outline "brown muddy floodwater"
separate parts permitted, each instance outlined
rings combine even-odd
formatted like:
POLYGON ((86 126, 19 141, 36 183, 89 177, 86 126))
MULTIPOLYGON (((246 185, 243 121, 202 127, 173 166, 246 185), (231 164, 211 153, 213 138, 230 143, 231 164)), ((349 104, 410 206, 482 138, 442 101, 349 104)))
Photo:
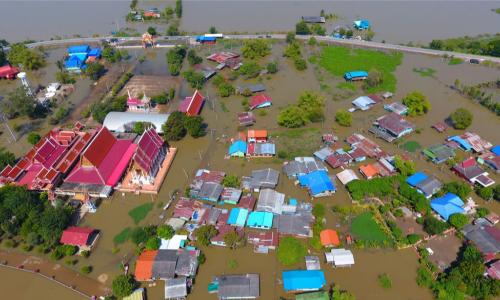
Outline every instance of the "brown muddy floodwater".
MULTIPOLYGON (((328 34, 337 25, 351 25, 354 19, 365 18, 370 20, 376 33, 375 40, 396 43, 418 42, 426 43, 435 38, 445 38, 488 33, 497 33, 500 26, 500 17, 490 10, 498 7, 498 2, 492 1, 380 1, 376 0, 362 1, 249 1, 245 0, 227 1, 212 1, 184 0, 181 29, 188 32, 205 32, 211 26, 216 26, 220 31, 261 32, 292 30, 301 16, 318 15, 323 8, 326 13, 333 13, 339 16, 338 20, 327 24, 328 34)), ((68 1, 0 1, 0 36, 11 41, 19 41, 27 39, 49 39, 55 37, 70 37, 74 35, 91 36, 95 34, 105 35, 124 27, 137 28, 141 33, 150 25, 141 23, 125 23, 125 16, 128 12, 130 1, 92 1, 70 0, 68 1), (19 23, 19 15, 24 17, 19 23)), ((139 8, 157 7, 161 9, 175 1, 139 1, 139 8)), ((163 33, 168 26, 161 23, 156 25, 163 33)))
MULTIPOLYGON (((101 229, 101 237, 91 256, 73 267, 77 272, 84 263, 95 267, 90 277, 110 286, 113 277, 121 273, 121 263, 130 263, 133 268, 135 258, 134 247, 129 241, 121 245, 114 245, 113 238, 124 229, 151 224, 160 224, 172 214, 172 206, 166 211, 161 210, 174 190, 183 191, 197 168, 209 168, 240 176, 250 174, 254 169, 271 167, 280 170, 282 161, 275 159, 224 159, 228 146, 227 137, 233 137, 238 131, 236 113, 243 111, 242 96, 218 98, 210 81, 201 92, 209 98, 201 114, 209 126, 209 132, 205 137, 197 139, 188 138, 171 144, 179 149, 172 166, 158 195, 135 195, 116 193, 101 203, 96 214, 87 214, 81 225, 101 229), (153 209, 138 225, 134 223, 127 213, 137 206, 149 202, 153 203, 153 209)), ((277 144, 278 150, 282 147, 308 156, 320 147, 320 134, 334 129, 341 141, 353 132, 360 132, 372 137, 367 131, 372 121, 385 113, 381 105, 367 112, 354 112, 354 125, 349 128, 340 128, 334 124, 334 114, 337 109, 351 107, 351 100, 364 93, 360 90, 339 100, 332 100, 333 94, 321 90, 314 65, 309 64, 309 68, 303 72, 297 72, 289 62, 282 57, 283 44, 275 43, 270 56, 260 61, 261 65, 275 59, 279 59, 279 73, 259 79, 248 80, 238 79, 233 85, 257 82, 261 80, 267 87, 267 92, 273 99, 273 105, 264 115, 256 111, 257 123, 255 129, 264 128, 269 130, 277 144), (326 98, 326 118, 324 122, 307 126, 308 133, 292 139, 286 137, 285 131, 276 125, 276 116, 283 107, 296 102, 298 95, 307 88, 324 94, 326 98)), ((395 72, 398 79, 397 90, 394 100, 399 101, 407 93, 414 90, 421 90, 431 101, 432 109, 427 115, 411 119, 421 130, 420 134, 413 134, 404 140, 416 140, 424 147, 443 141, 447 135, 459 133, 453 129, 442 135, 429 128, 432 124, 445 118, 458 107, 465 107, 474 113, 474 119, 471 129, 495 144, 500 144, 500 136, 496 131, 500 126, 500 119, 480 105, 460 96, 449 88, 457 77, 466 85, 499 79, 498 69, 466 64, 451 66, 439 58, 405 54, 402 65, 395 72), (435 77, 422 77, 412 69, 423 67, 436 69, 435 77)), ((359 299, 432 299, 429 291, 416 285, 417 256, 412 249, 398 251, 388 250, 354 250, 356 265, 347 269, 334 269, 321 263, 329 285, 334 283, 351 292, 359 299), (377 278, 380 273, 387 273, 393 282, 393 288, 386 290, 380 287, 377 278)), ((200 267, 190 299, 197 300, 216 299, 216 295, 207 295, 207 285, 214 275, 254 272, 261 275, 261 299, 274 300, 284 295, 281 281, 281 272, 284 268, 278 263, 274 251, 269 254, 253 254, 251 246, 236 250, 216 247, 202 248, 208 261, 200 267), (237 261, 237 268, 231 269, 228 263, 231 259, 237 261)), ((134 72, 138 74, 166 75, 165 48, 146 52, 146 61, 138 66, 134 72)), ((443 166, 438 167, 426 161, 418 154, 409 154, 420 169, 434 174, 443 181, 460 180, 443 166)), ((301 201, 311 201, 306 191, 294 186, 292 182, 282 174, 277 190, 301 201)), ((329 208, 333 205, 350 205, 350 200, 344 187, 336 182, 338 190, 334 196, 313 200, 324 204, 329 208)), ((157 282, 155 287, 147 287, 148 299, 163 299, 163 282, 157 282)), ((341 228, 340 222, 329 209, 326 215, 326 226, 330 228, 341 228)), ((403 150, 394 145, 376 140, 388 153, 403 154, 403 150)), ((14 287, 31 278, 29 274, 7 279, 14 287)), ((500 214, 500 204, 491 202, 487 204, 473 196, 481 204, 500 214)), ((206 56, 209 52, 224 49, 220 44, 209 48, 198 49, 201 56, 206 56)), ((333 92, 339 92, 335 87, 339 79, 326 76, 324 82, 332 87, 333 92)), ((183 84, 179 98, 192 93, 193 89, 183 84)), ((305 268, 304 261, 285 269, 305 268)), ((179 99, 167 106, 166 110, 176 109, 179 99)), ((56 289, 44 288, 39 293, 56 293, 56 289)), ((66 299, 62 291, 53 299, 66 299)), ((494 179, 500 182, 500 176, 494 174, 494 179)), ((6 276, 4 271, 0 271, 0 276, 6 276)), ((323 259, 323 253, 316 253, 323 259)), ((139 57, 143 51, 137 51, 139 57)))

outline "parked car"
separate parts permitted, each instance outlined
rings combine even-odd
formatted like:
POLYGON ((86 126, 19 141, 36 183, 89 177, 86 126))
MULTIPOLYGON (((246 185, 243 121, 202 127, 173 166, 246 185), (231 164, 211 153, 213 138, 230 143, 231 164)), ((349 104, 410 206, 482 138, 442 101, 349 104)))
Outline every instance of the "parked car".
POLYGON ((478 64, 481 62, 477 59, 471 59, 468 61, 472 64, 478 64))

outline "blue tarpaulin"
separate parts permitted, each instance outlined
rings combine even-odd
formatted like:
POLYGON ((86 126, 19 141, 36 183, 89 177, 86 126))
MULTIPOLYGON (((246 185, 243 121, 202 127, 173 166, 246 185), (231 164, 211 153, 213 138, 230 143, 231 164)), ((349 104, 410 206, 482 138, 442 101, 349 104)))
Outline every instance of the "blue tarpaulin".
POLYGON ((491 152, 495 154, 496 156, 500 156, 500 145, 496 145, 498 146, 493 146, 495 147, 491 148, 491 152))
POLYGON ((459 213, 463 214, 465 211, 463 208, 464 202, 456 195, 452 193, 446 193, 443 197, 437 198, 431 201, 430 205, 433 210, 440 215, 443 219, 447 221, 452 214, 459 213))
POLYGON ((292 271, 283 271, 282 274, 284 289, 286 292, 295 291, 307 291, 318 290, 322 288, 326 283, 325 277, 323 271, 319 270, 294 270, 292 271))
POLYGON ((197 42, 211 42, 216 41, 216 38, 214 37, 201 36, 197 36, 196 39, 197 42))
POLYGON ((232 156, 243 156, 246 154, 247 150, 247 143, 243 141, 239 140, 236 141, 230 145, 228 153, 232 156))
POLYGON ((421 172, 418 172, 414 174, 407 178, 406 182, 410 185, 414 187, 418 185, 421 182, 427 179, 428 177, 425 173, 421 172))
POLYGON ((329 177, 327 172, 324 170, 318 170, 307 174, 298 176, 298 179, 301 186, 308 188, 312 196, 314 196, 326 192, 330 191, 331 192, 335 191, 335 187, 333 183, 329 177))

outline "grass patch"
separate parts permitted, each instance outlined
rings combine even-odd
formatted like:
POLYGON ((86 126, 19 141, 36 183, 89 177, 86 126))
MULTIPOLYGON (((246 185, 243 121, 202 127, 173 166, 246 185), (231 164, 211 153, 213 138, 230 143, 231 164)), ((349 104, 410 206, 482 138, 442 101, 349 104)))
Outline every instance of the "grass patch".
POLYGON ((229 109, 227 107, 225 102, 221 101, 220 102, 220 106, 222 111, 225 112, 229 112, 229 109))
POLYGON ((280 131, 274 132, 270 135, 277 138, 276 139, 277 148, 281 150, 278 151, 278 159, 292 159, 299 156, 306 156, 313 152, 317 150, 320 139, 320 129, 316 128, 297 128, 295 129, 291 129, 280 131), (297 139, 301 139, 301 143, 297 143, 297 139))
POLYGON ((132 230, 128 227, 124 229, 113 238, 113 241, 115 245, 123 244, 124 243, 128 240, 130 236, 131 231, 132 230))
POLYGON ((458 65, 464 62, 463 61, 462 59, 453 57, 454 58, 452 58, 448 61, 448 65, 458 65))
POLYGON ((133 219, 135 224, 137 224, 146 217, 148 213, 152 210, 153 206, 153 204, 151 203, 148 203, 140 205, 129 211, 129 216, 133 219))
POLYGON ((425 77, 434 77, 436 70, 431 68, 413 68, 413 72, 418 73, 420 76, 425 77))
POLYGON ((315 128, 297 128, 293 129, 288 129, 283 131, 279 131, 273 132, 269 135, 273 136, 276 136, 286 138, 298 138, 308 133, 319 133, 321 129, 315 128))
POLYGON ((231 260, 229 260, 228 263, 228 267, 231 269, 235 269, 237 268, 239 264, 238 264, 237 260, 233 259, 231 260))
POLYGON ((347 90, 356 91, 357 87, 355 83, 351 82, 341 82, 337 84, 336 87, 343 90, 347 90))
POLYGON ((319 63, 321 66, 334 75, 339 76, 343 76, 346 72, 360 70, 364 70, 368 72, 373 69, 375 69, 381 72, 383 76, 383 82, 377 86, 368 88, 367 92, 390 91, 395 93, 397 80, 393 73, 396 69, 397 66, 401 64, 403 56, 402 52, 395 52, 391 54, 387 54, 379 51, 362 49, 351 49, 340 47, 331 46, 329 47, 324 47, 321 56, 319 63))
POLYGON ((281 239, 277 251, 277 257, 280 263, 285 266, 289 266, 297 263, 303 260, 304 256, 307 255, 307 249, 303 242, 293 237, 288 236, 281 239))
POLYGON ((379 284, 382 288, 387 289, 388 289, 392 287, 392 282, 388 275, 385 273, 378 275, 378 278, 379 284))
POLYGON ((373 242, 381 244, 388 240, 388 237, 383 231, 373 218, 373 214, 370 212, 364 212, 353 219, 351 226, 351 231, 355 238, 365 242, 373 242))
POLYGON ((412 153, 418 150, 419 149, 421 149, 421 145, 418 142, 414 141, 408 141, 403 144, 404 151, 412 152, 412 153))

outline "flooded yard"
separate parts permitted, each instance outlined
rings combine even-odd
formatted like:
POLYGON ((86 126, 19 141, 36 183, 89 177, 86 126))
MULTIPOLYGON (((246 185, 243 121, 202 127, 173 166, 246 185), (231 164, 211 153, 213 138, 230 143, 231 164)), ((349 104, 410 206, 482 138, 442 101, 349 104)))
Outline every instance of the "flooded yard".
MULTIPOLYGON (((162 208, 170 199, 170 195, 177 190, 182 192, 198 168, 217 169, 236 176, 250 175, 251 170, 268 167, 281 170, 283 160, 276 158, 248 159, 224 159, 228 146, 227 139, 236 135, 238 131, 236 114, 243 111, 243 96, 218 97, 210 80, 202 90, 202 94, 209 98, 201 114, 208 124, 208 135, 198 139, 188 138, 170 144, 178 149, 175 159, 158 195, 135 195, 116 192, 111 198, 103 200, 95 214, 87 214, 80 225, 100 229, 101 236, 90 257, 84 261, 95 268, 89 276, 110 287, 113 277, 122 272, 121 263, 129 263, 133 269, 136 253, 131 241, 117 246, 114 242, 115 236, 127 228, 163 223, 172 213, 173 204, 166 212, 162 208), (127 213, 134 208, 145 203, 153 203, 153 209, 137 225, 127 213)), ((319 149, 321 134, 334 131, 341 141, 352 133, 359 132, 374 140, 388 153, 403 154, 403 148, 375 139, 367 130, 374 120, 385 113, 381 104, 366 112, 353 112, 353 127, 340 127, 334 123, 335 110, 351 108, 351 100, 364 93, 359 89, 344 99, 336 99, 330 94, 322 90, 315 74, 315 65, 310 64, 305 72, 297 72, 289 61, 282 58, 284 43, 275 43, 270 56, 260 61, 261 66, 275 59, 279 60, 279 73, 252 80, 237 79, 233 85, 261 82, 266 85, 268 94, 273 98, 273 106, 264 113, 255 112, 257 119, 254 129, 267 129, 279 147, 285 147, 289 150, 305 151, 304 155, 312 155, 309 149, 319 149), (324 94, 326 99, 325 118, 324 122, 307 125, 307 130, 290 140, 285 130, 277 125, 276 118, 281 109, 296 102, 299 94, 305 90, 313 90, 324 94)), ((449 87, 457 77, 465 84, 475 84, 498 79, 498 69, 466 64, 450 66, 441 58, 405 54, 402 64, 396 69, 397 87, 394 101, 400 101, 404 95, 414 90, 422 91, 430 100, 433 109, 426 115, 410 119, 421 131, 403 139, 418 141, 423 148, 442 141, 448 136, 460 132, 451 129, 442 135, 429 127, 435 122, 444 120, 455 108, 464 107, 473 112, 474 120, 470 129, 495 144, 500 144, 500 137, 495 129, 500 127, 500 119, 483 107, 461 96, 449 87), (423 77, 412 70, 415 68, 431 68, 436 70, 434 77, 423 77)), ((334 283, 351 292, 359 299, 431 299, 432 295, 427 289, 417 286, 415 281, 418 264, 416 252, 410 248, 405 250, 354 250, 356 263, 352 268, 334 269, 324 263, 324 254, 318 253, 329 285, 334 283), (394 286, 390 289, 383 289, 379 284, 377 276, 385 272, 391 279, 394 286)), ((207 295, 207 285, 216 274, 260 273, 261 299, 277 299, 284 294, 281 279, 281 271, 285 269, 277 261, 275 253, 266 254, 254 254, 250 245, 236 251, 212 246, 201 248, 208 260, 200 266, 190 300, 216 299, 215 295, 207 295), (228 265, 231 260, 236 261, 236 265, 228 265)), ((276 190, 301 201, 319 202, 327 207, 326 228, 336 228, 340 223, 331 210, 332 205, 350 205, 351 201, 346 190, 339 182, 335 182, 338 190, 334 196, 312 200, 305 189, 300 189, 282 173, 276 190)), ((166 75, 165 50, 147 51, 147 59, 135 69, 135 74, 154 75, 166 75)), ((416 162, 418 169, 435 175, 443 181, 460 180, 444 166, 437 166, 425 160, 418 152, 408 154, 416 162)), ((164 109, 175 109, 182 98, 192 93, 192 88, 182 83, 177 98, 164 109)), ((158 281, 155 287, 148 288, 148 299, 160 299, 163 294, 163 283, 158 281)), ((37 279, 22 275, 13 275, 9 280, 15 286, 26 280, 33 280, 33 286, 37 286, 37 279)), ((58 293, 58 299, 73 299, 71 295, 65 298, 64 291, 59 292, 43 287, 40 292, 48 297, 53 293, 58 293)), ((485 204, 474 195, 474 200, 500 214, 500 204, 492 202, 485 204)), ((338 78, 324 80, 336 93, 338 78)), ((76 101, 90 91, 83 89, 74 96, 76 101)), ((306 265, 302 262, 286 269, 302 268, 306 265)), ((7 271, 0 270, 0 278, 10 276, 7 271)), ((198 52, 204 55, 222 46, 198 52)), ((79 262, 73 269, 79 270, 83 263, 79 262)), ((494 175, 494 180, 500 181, 500 176, 494 175)), ((204 62, 213 67, 214 63, 204 62)))

